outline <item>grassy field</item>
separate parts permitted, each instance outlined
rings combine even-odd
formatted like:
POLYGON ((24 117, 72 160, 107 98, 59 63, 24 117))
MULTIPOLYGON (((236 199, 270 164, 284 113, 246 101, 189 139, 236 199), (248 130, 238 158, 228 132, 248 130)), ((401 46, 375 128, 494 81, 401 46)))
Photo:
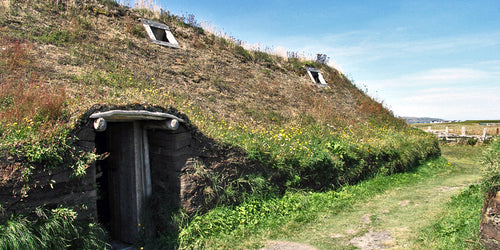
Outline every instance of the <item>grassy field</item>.
POLYGON ((481 248, 477 236, 483 199, 483 192, 479 186, 480 172, 477 161, 482 148, 466 146, 443 146, 443 157, 426 163, 408 173, 380 176, 353 186, 346 186, 338 191, 320 192, 290 192, 282 198, 271 199, 264 201, 253 200, 236 207, 221 207, 205 215, 198 217, 183 227, 180 233, 180 247, 188 249, 197 247, 224 249, 259 248, 277 241, 284 244, 299 243, 316 247, 320 249, 354 249, 354 246, 362 247, 363 243, 399 249, 428 249, 432 248, 447 249, 466 249, 481 248))
POLYGON ((448 127, 450 133, 458 134, 462 134, 462 127, 465 127, 467 135, 483 135, 484 128, 487 128, 487 135, 492 136, 498 136, 497 129, 500 130, 500 121, 467 121, 463 122, 441 123, 426 124, 428 123, 411 124, 412 127, 418 128, 422 130, 427 131, 430 126, 432 130, 436 130, 445 131, 446 127, 448 127), (494 125, 487 126, 482 124, 487 123, 497 123, 494 125))

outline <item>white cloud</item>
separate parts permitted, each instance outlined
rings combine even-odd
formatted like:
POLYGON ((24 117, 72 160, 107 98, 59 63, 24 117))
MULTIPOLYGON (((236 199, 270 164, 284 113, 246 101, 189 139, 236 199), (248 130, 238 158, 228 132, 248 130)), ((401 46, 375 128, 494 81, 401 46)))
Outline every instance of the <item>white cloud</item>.
POLYGON ((287 56, 287 52, 286 48, 285 48, 281 46, 278 46, 273 49, 273 54, 276 55, 286 58, 287 56))
POLYGON ((500 74, 496 69, 500 61, 489 61, 487 62, 479 62, 468 65, 475 68, 442 68, 432 69, 390 79, 385 79, 366 82, 370 89, 374 89, 380 95, 379 99, 383 99, 393 110, 397 115, 408 116, 429 116, 448 119, 500 119, 500 74))
POLYGON ((404 35, 388 37, 389 31, 385 32, 379 32, 360 30, 337 34, 332 34, 320 35, 316 37, 291 36, 275 42, 296 51, 304 51, 307 53, 322 53, 326 54, 340 62, 348 70, 359 66, 357 65, 377 62, 391 58, 401 60, 402 64, 405 59, 410 60, 416 60, 423 55, 436 56, 441 56, 450 53, 457 53, 461 51, 470 51, 471 49, 486 48, 500 45, 500 32, 492 33, 481 33, 448 37, 443 37, 414 40, 410 39, 404 35))
MULTIPOLYGON (((314 37, 289 37, 281 40, 281 45, 287 47, 291 50, 326 54, 331 57, 337 67, 343 67, 348 75, 354 74, 354 79, 375 93, 376 99, 384 101, 397 115, 416 116, 431 116, 448 119, 500 119, 500 76, 500 60, 494 59, 500 44, 500 32, 463 35, 451 37, 443 37, 415 40, 411 40, 399 34, 392 36, 379 32, 367 31, 353 31, 340 34, 327 35, 314 37), (389 63, 398 63, 405 64, 413 61, 418 62, 418 68, 406 67, 398 67, 409 73, 380 71, 380 66, 389 63), (485 61, 473 61, 469 55, 461 52, 477 51, 484 54, 485 61), (364 79, 360 79, 359 72, 365 72, 364 79), (460 61, 454 61, 453 55, 460 61)), ((400 29, 401 34, 409 31, 400 29)))
POLYGON ((431 70, 420 76, 415 77, 414 80, 423 81, 427 81, 443 83, 448 82, 460 82, 474 80, 480 80, 488 78, 489 74, 486 72, 478 70, 465 68, 446 68, 440 69, 431 70))
POLYGON ((370 60, 387 57, 406 55, 415 53, 420 54, 431 51, 438 51, 442 53, 447 50, 450 51, 456 51, 460 49, 467 49, 481 47, 495 46, 500 44, 500 33, 494 33, 476 34, 464 36, 448 37, 435 38, 431 39, 411 40, 404 38, 394 41, 387 41, 382 37, 387 34, 366 31, 364 32, 350 32, 345 34, 321 37, 317 44, 327 44, 335 55, 341 57, 350 56, 362 56, 363 60, 369 59, 370 60), (341 44, 350 44, 345 46, 341 44))
POLYGON ((393 110, 396 114, 404 116, 429 116, 448 119, 500 119, 500 95, 496 94, 500 92, 500 87, 494 87, 485 88, 442 88, 426 89, 413 93, 408 93, 402 96, 395 96, 391 98, 390 103, 392 104, 393 110))
POLYGON ((463 68, 438 68, 414 73, 390 79, 372 80, 367 80, 365 81, 367 85, 376 89, 395 88, 395 87, 400 88, 408 87, 417 88, 429 87, 434 88, 438 86, 459 85, 461 86, 466 85, 472 86, 477 84, 485 86, 491 86, 500 84, 500 76, 499 71, 487 69, 463 68))
POLYGON ((500 88, 468 88, 464 89, 442 88, 436 89, 429 89, 419 92, 415 95, 410 96, 401 98, 400 101, 404 102, 413 103, 435 103, 444 104, 452 102, 459 102, 468 103, 483 104, 489 102, 496 103, 500 102, 500 96, 496 93, 500 93, 500 88))

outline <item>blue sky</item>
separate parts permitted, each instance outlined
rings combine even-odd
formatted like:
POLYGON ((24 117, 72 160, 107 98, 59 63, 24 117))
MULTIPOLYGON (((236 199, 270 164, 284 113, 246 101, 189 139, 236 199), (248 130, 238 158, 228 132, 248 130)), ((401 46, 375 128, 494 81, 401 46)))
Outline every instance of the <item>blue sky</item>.
POLYGON ((330 57, 330 63, 354 80, 357 86, 365 90, 400 116, 433 117, 447 119, 500 119, 500 0, 458 1, 443 0, 425 1, 333 1, 255 0, 251 1, 193 0, 161 0, 156 4, 178 15, 193 14, 198 21, 207 22, 234 37, 250 43, 258 43, 263 47, 284 47, 289 51, 304 52, 311 55, 322 52, 330 57))

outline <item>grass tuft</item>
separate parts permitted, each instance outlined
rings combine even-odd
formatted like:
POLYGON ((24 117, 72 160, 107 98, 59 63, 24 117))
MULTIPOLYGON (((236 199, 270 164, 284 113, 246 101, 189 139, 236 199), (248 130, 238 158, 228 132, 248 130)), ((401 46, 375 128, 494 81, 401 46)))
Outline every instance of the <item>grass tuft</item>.
POLYGON ((105 243, 106 235, 103 229, 98 224, 78 222, 76 219, 77 214, 69 208, 59 208, 48 210, 38 208, 30 218, 21 215, 12 217, 0 225, 0 249, 93 249, 104 248, 108 245, 105 243))
POLYGON ((429 248, 438 249, 482 249, 482 245, 479 240, 479 229, 481 218, 481 214, 484 197, 484 194, 480 185, 471 185, 466 189, 453 197, 451 201, 446 204, 442 217, 428 228, 423 230, 419 236, 422 243, 429 248))

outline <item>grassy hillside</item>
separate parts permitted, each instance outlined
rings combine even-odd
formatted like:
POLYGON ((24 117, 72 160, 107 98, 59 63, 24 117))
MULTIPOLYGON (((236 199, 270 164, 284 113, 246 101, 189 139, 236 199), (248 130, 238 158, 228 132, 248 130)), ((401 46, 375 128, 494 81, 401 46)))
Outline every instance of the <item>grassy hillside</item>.
MULTIPOLYGON (((274 190, 273 184, 282 188, 332 189, 380 174, 387 174, 406 171, 425 159, 439 154, 437 141, 418 130, 407 127, 403 121, 395 118, 390 111, 358 89, 342 73, 326 65, 296 58, 283 58, 244 49, 236 42, 215 36, 196 26, 196 21, 186 25, 183 18, 165 13, 154 13, 147 10, 132 10, 108 0, 18 1, 11 0, 0 3, 0 159, 4 160, 14 158, 23 162, 23 178, 28 179, 33 168, 73 168, 76 175, 85 174, 85 165, 98 157, 80 152, 73 147, 71 135, 82 116, 94 104, 174 107, 189 118, 189 122, 205 136, 230 146, 242 149, 247 158, 271 170, 275 174, 270 178, 259 176, 247 176, 229 184, 213 176, 214 192, 220 196, 238 202, 248 196, 238 196, 234 192, 242 182, 249 183, 251 191, 274 190), (161 47, 150 42, 139 18, 151 19, 168 25, 180 44, 180 49, 161 47), (305 65, 315 66, 322 71, 329 87, 321 88, 312 84, 306 73, 305 65)), ((229 155, 225 162, 238 160, 229 155)))
MULTIPOLYGON (((45 106, 42 113, 57 122, 70 123, 94 103, 146 103, 175 106, 187 113, 190 107, 196 109, 205 116, 254 127, 284 126, 316 121, 340 127, 366 122, 370 119, 396 124, 400 123, 386 110, 352 85, 340 72, 324 65, 272 56, 264 53, 247 51, 230 41, 207 33, 200 28, 187 25, 178 17, 166 14, 160 15, 143 10, 132 11, 109 1, 85 1, 79 5, 64 1, 59 5, 42 1, 11 1, 9 7, 2 12, 2 54, 2 81, 12 85, 15 79, 24 78, 24 86, 12 86, 3 89, 3 93, 22 90, 25 99, 31 91, 43 96, 31 103, 13 103, 10 107, 28 104, 45 106), (155 45, 150 42, 138 18, 142 17, 154 19, 169 25, 181 45, 181 49, 176 50, 155 45), (304 64, 312 64, 323 71, 329 87, 322 90, 311 84, 304 68, 304 64), (48 98, 54 104, 44 103, 48 98)), ((15 114, 8 114, 4 109, 2 116, 4 121, 18 121, 25 117, 35 116, 34 110, 22 110, 15 114)))

